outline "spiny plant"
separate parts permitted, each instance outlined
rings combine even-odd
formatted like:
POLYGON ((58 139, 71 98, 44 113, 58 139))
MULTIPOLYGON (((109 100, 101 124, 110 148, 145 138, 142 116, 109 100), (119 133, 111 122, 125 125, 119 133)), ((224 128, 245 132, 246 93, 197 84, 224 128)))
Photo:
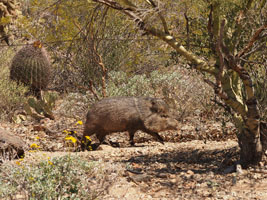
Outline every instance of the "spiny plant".
POLYGON ((36 99, 31 97, 29 98, 27 103, 24 108, 27 114, 37 119, 42 117, 43 116, 51 119, 54 120, 55 118, 52 111, 55 106, 55 103, 57 99, 57 95, 53 93, 46 93, 48 94, 44 94, 41 99, 36 99))
POLYGON ((43 47, 40 41, 36 41, 31 44, 24 47, 17 52, 12 61, 10 72, 10 78, 18 82, 21 82, 30 87, 30 91, 38 98, 42 97, 41 96, 41 90, 45 90, 49 84, 51 73, 51 64, 46 51, 43 47))

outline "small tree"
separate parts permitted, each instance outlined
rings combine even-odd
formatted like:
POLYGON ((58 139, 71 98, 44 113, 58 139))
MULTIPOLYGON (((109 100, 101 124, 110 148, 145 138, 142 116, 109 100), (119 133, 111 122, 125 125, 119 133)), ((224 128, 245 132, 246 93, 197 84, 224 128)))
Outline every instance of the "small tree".
POLYGON ((8 45, 9 43, 9 36, 10 36, 7 29, 9 25, 13 22, 13 19, 17 18, 20 13, 20 11, 16 8, 18 8, 18 4, 17 4, 16 0, 0 0, 0 42, 5 41, 8 45))
MULTIPOLYGON (((266 12, 266 1, 256 1, 250 0, 242 1, 237 0, 232 3, 236 6, 231 10, 230 8, 231 15, 227 15, 222 8, 230 5, 223 5, 220 0, 209 1, 209 7, 210 11, 207 17, 207 31, 210 43, 209 49, 209 53, 216 60, 212 64, 186 49, 182 44, 186 44, 189 48, 189 37, 185 38, 186 42, 170 33, 168 26, 167 14, 163 14, 162 10, 159 9, 159 3, 152 0, 139 1, 135 4, 129 0, 92 0, 115 9, 128 16, 134 21, 140 30, 147 34, 155 36, 169 45, 179 54, 183 56, 196 69, 208 74, 206 82, 213 87, 215 92, 228 107, 230 108, 234 123, 238 131, 238 138, 240 149, 240 162, 245 167, 249 164, 257 164, 262 158, 267 145, 267 137, 266 122, 262 122, 255 93, 255 85, 246 65, 247 58, 254 59, 258 56, 252 56, 267 46, 265 41, 267 25, 266 21, 262 21, 253 32, 252 36, 249 35, 248 27, 244 26, 251 10, 259 14, 266 12), (148 19, 153 17, 153 23, 148 19)), ((185 15, 187 23, 189 15, 185 15)), ((187 25, 187 35, 188 33, 188 23, 187 25)))

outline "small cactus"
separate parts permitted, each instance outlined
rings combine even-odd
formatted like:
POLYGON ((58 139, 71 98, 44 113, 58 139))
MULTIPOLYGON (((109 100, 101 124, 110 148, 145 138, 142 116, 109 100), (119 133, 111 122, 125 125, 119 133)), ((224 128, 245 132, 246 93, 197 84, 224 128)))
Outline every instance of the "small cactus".
POLYGON ((29 86, 32 93, 39 98, 41 97, 41 90, 45 90, 49 84, 51 73, 51 67, 49 59, 45 50, 40 42, 41 41, 37 41, 32 44, 26 46, 19 50, 14 57, 12 61, 10 72, 10 78, 18 82, 21 82, 26 85, 29 86))
POLYGON ((28 100, 28 104, 25 105, 25 108, 24 108, 27 114, 32 116, 33 117, 37 118, 41 118, 43 114, 43 116, 49 118, 53 120, 55 119, 52 111, 55 105, 55 104, 57 97, 53 94, 46 94, 42 99, 38 100, 37 100, 34 98, 29 98, 28 100))

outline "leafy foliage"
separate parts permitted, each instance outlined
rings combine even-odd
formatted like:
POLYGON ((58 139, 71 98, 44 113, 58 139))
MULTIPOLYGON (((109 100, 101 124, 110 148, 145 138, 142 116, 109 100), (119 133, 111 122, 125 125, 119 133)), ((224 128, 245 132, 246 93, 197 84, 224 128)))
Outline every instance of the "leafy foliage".
POLYGON ((4 49, 0 50, 0 61, 1 59, 0 66, 0 115, 0 119, 8 119, 10 120, 12 118, 15 111, 21 109, 26 102, 28 100, 24 97, 24 93, 29 90, 28 89, 28 88, 22 85, 20 85, 14 82, 9 80, 9 71, 8 67, 10 63, 10 59, 14 54, 15 53, 11 50, 4 49))
POLYGON ((28 199, 95 199, 99 197, 108 185, 109 186, 113 182, 112 178, 107 175, 115 169, 107 169, 102 166, 99 166, 97 162, 88 162, 77 156, 66 155, 68 156, 56 157, 51 159, 50 157, 44 156, 44 160, 38 163, 25 163, 22 159, 16 162, 16 166, 10 166, 10 164, 5 164, 0 167, 0 182, 1 186, 0 191, 0 197, 5 198, 12 197, 11 199, 17 195, 21 195, 28 199))

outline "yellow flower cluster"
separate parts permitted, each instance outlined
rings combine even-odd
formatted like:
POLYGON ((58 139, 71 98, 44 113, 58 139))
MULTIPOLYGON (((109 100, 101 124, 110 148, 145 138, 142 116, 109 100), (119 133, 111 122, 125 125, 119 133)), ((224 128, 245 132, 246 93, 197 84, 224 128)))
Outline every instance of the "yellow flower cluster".
POLYGON ((82 121, 78 121, 77 120, 76 125, 83 125, 83 122, 82 121))
POLYGON ((35 143, 33 143, 30 145, 30 148, 35 149, 37 149, 41 147, 35 143))
POLYGON ((48 163, 49 165, 53 165, 54 164, 50 161, 50 157, 48 157, 48 163))
POLYGON ((65 137, 65 140, 69 140, 73 143, 75 144, 77 141, 78 140, 74 137, 72 136, 69 136, 65 137))

